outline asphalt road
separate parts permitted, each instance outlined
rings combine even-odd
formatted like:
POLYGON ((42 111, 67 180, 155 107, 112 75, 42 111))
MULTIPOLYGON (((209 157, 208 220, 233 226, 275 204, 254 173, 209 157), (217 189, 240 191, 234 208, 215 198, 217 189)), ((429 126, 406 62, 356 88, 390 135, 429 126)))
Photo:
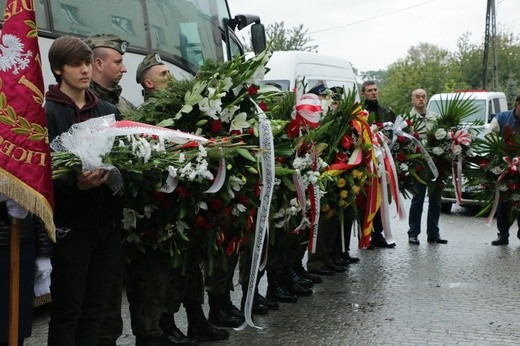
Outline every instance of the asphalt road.
MULTIPOLYGON (((323 277, 323 283, 316 285, 312 296, 300 298, 297 304, 282 304, 279 311, 270 311, 268 315, 255 317, 255 321, 262 329, 247 328, 243 331, 230 330, 230 339, 219 344, 248 345, 477 345, 520 345, 520 240, 516 238, 516 225, 513 229, 509 246, 495 247, 489 243, 496 237, 496 225, 487 228, 484 218, 476 218, 461 207, 454 207, 452 214, 441 214, 441 235, 450 241, 446 245, 426 243, 426 232, 421 233, 419 246, 407 244, 407 221, 392 220, 393 233, 398 245, 394 249, 352 250, 352 254, 361 258, 361 262, 350 266, 346 273, 337 274, 333 277, 323 277)), ((27 346, 45 345, 49 311, 39 309, 35 318, 32 337, 25 342, 27 346)), ((123 313, 125 321, 124 334, 118 341, 118 345, 133 345, 134 341, 129 324, 128 308, 125 301, 123 313)), ((184 311, 175 317, 181 330, 186 331, 187 327, 184 311)), ((238 305, 241 290, 238 284, 232 298, 238 305)), ((266 285, 265 278, 261 283, 260 291, 265 293, 266 285)), ((423 214, 423 226, 427 222, 423 214)))

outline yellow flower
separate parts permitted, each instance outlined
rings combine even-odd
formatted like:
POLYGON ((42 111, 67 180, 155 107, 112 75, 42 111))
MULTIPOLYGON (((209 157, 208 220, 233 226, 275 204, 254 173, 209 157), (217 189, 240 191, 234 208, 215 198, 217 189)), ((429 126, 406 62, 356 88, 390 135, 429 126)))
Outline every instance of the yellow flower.
POLYGON ((346 206, 347 202, 345 199, 340 199, 338 203, 338 205, 340 208, 344 208, 346 206))
POLYGON ((359 190, 361 190, 359 186, 355 185, 354 184, 351 188, 352 193, 356 195, 361 191, 359 190))
POLYGON ((364 173, 356 169, 355 168, 352 172, 352 176, 357 179, 362 179, 364 177, 364 173))
POLYGON ((340 198, 344 199, 347 198, 348 194, 348 191, 346 190, 341 190, 340 193, 340 198))
POLYGON ((347 182, 346 179, 342 178, 339 178, 337 182, 337 187, 341 188, 345 186, 347 182))
POLYGON ((326 212, 330 211, 331 208, 330 207, 328 204, 324 204, 323 206, 322 204, 321 210, 322 212, 326 212))

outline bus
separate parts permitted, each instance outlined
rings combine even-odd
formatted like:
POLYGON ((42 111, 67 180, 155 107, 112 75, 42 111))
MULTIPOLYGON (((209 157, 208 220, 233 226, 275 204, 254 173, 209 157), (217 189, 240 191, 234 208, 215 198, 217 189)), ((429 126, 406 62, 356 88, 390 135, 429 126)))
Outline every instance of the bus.
MULTIPOLYGON (((256 54, 260 52, 266 47, 265 30, 258 16, 250 15, 238 15, 231 17, 227 0, 46 0, 17 0, 25 6, 35 7, 39 38, 39 43, 42 59, 45 90, 55 82, 47 60, 48 51, 54 39, 63 35, 72 35, 84 38, 95 34, 106 33, 116 34, 129 42, 129 47, 124 56, 124 63, 129 71, 124 75, 120 83, 123 90, 122 95, 136 106, 143 102, 142 87, 137 83, 135 74, 138 65, 146 55, 152 52, 158 52, 163 60, 168 66, 173 76, 178 79, 190 78, 197 72, 205 60, 225 61, 244 54, 244 48, 235 31, 251 26, 251 43, 256 54)), ((5 9, 7 0, 0 0, 0 8, 5 9)))

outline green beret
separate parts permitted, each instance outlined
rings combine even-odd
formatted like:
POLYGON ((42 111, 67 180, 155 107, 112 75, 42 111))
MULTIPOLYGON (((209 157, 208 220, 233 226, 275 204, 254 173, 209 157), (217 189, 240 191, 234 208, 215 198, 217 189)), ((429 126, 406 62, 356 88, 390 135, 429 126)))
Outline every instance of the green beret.
POLYGON ((141 78, 145 71, 154 66, 159 65, 164 65, 158 53, 151 53, 144 58, 142 62, 138 65, 136 73, 136 79, 137 83, 141 83, 141 78))
POLYGON ((118 36, 114 34, 96 34, 85 39, 85 41, 90 48, 92 49, 100 47, 104 47, 111 48, 117 51, 121 54, 125 53, 128 47, 129 43, 118 36))

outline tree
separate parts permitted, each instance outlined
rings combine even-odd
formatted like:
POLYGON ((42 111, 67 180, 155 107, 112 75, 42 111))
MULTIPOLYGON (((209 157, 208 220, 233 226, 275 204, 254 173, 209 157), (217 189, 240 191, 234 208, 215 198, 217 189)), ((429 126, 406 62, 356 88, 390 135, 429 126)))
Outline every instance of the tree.
POLYGON ((271 51, 284 51, 293 50, 313 52, 317 52, 318 45, 309 45, 312 41, 308 34, 308 29, 304 29, 303 24, 301 24, 297 27, 293 27, 292 29, 285 28, 283 20, 282 22, 271 24, 266 27, 267 42, 271 45, 271 51))
POLYGON ((389 66, 385 77, 380 86, 381 92, 380 97, 381 103, 391 107, 395 110, 400 111, 408 111, 411 106, 410 96, 412 91, 417 88, 422 88, 426 90, 429 95, 450 90, 454 88, 463 88, 464 84, 460 82, 457 70, 453 68, 453 59, 451 54, 446 50, 434 45, 427 43, 421 43, 416 46, 410 47, 405 58, 397 61, 389 66))

